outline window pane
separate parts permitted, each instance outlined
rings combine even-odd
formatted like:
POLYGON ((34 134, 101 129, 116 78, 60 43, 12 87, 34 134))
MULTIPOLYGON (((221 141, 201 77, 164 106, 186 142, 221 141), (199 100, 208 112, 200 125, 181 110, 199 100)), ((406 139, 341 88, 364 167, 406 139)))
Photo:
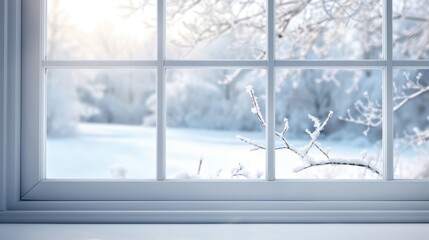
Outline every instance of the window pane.
POLYGON ((166 0, 167 20, 167 57, 173 59, 260 59, 265 57, 266 46, 265 31, 266 19, 265 0, 247 0, 241 1, 229 0, 225 1, 173 0, 166 0))
POLYGON ((259 98, 261 111, 264 112, 265 71, 241 69, 237 70, 211 70, 207 69, 191 70, 180 69, 167 71, 167 125, 166 144, 167 178, 240 179, 245 179, 249 178, 256 179, 264 177, 265 167, 265 150, 250 151, 255 148, 239 139, 245 138, 258 144, 265 145, 264 130, 257 118, 252 112, 252 101, 246 90, 246 86, 253 85, 259 98))
POLYGON ((276 149, 276 178, 321 179, 369 179, 380 178, 382 169, 381 146, 381 70, 341 70, 331 69, 327 70, 309 69, 283 69, 277 71, 276 96, 276 149))
POLYGON ((277 57, 281 59, 381 59, 382 29, 382 1, 378 0, 340 0, 306 1, 276 0, 276 35, 277 57))
POLYGON ((393 34, 394 54, 394 58, 401 59, 425 59, 429 58, 429 4, 429 0, 393 0, 393 34))
POLYGON ((46 84, 47 92, 47 105, 46 128, 47 132, 46 153, 46 170, 47 178, 86 179, 137 178, 142 179, 155 178, 156 140, 155 122, 156 102, 155 88, 156 84, 156 72, 152 70, 48 70, 46 84))
POLYGON ((101 0, 47 0, 47 58, 68 60, 77 59, 154 59, 156 47, 156 0, 143 1, 101 0))
POLYGON ((429 86, 429 70, 394 70, 394 77, 395 88, 394 97, 394 140, 395 178, 410 179, 429 179, 429 86))

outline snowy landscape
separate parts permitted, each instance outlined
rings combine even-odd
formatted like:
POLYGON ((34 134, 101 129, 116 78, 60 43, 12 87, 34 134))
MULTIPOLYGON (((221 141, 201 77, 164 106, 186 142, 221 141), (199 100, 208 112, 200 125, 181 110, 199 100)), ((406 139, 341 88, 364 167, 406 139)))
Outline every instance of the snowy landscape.
MULTIPOLYGON (((156 179, 156 152, 157 80, 156 69, 136 69, 115 67, 115 69, 49 69, 46 74, 46 158, 47 178, 66 179, 156 179)), ((280 68, 276 69, 275 100, 276 177, 280 179, 381 179, 383 174, 382 145, 382 69, 342 69, 280 68)), ((168 179, 264 179, 266 162, 265 122, 267 73, 264 69, 210 68, 166 68, 166 171, 168 179)), ((84 0, 66 1, 48 0, 47 39, 47 56, 49 60, 156 60, 156 1, 130 0, 84 0), (73 7, 75 1, 88 6, 85 10, 73 7)), ((382 36, 381 0, 339 1, 302 1, 276 0, 276 55, 278 59, 369 60, 382 59, 382 36)), ((211 59, 266 59, 265 0, 247 1, 229 0, 213 1, 167 1, 167 15, 166 50, 168 59, 190 60, 211 59)), ((393 78, 395 178, 429 179, 429 69, 395 69, 393 78)), ((428 1, 412 1, 398 0, 393 3, 394 11, 394 59, 429 59, 428 1)))
MULTIPOLYGON (((86 179, 106 179, 117 178, 140 179, 155 179, 156 154, 155 139, 155 128, 140 126, 97 124, 80 124, 75 137, 69 138, 49 139, 47 143, 47 178, 86 179)), ((265 151, 251 151, 251 147, 235 139, 237 134, 245 135, 260 143, 264 143, 264 132, 250 132, 222 131, 179 128, 168 128, 167 133, 167 176, 174 179, 181 178, 234 179, 256 179, 265 177, 265 151), (202 163, 199 172, 199 163, 202 158, 202 163), (239 172, 240 164, 244 170, 239 172)), ((377 178, 377 175, 362 168, 356 168, 348 166, 326 166, 295 173, 295 168, 302 166, 302 162, 292 154, 284 151, 277 154, 277 170, 276 175, 280 178, 377 178)), ((368 146, 358 141, 346 144, 331 140, 325 143, 334 146, 339 149, 332 154, 346 158, 359 156, 363 146, 371 148, 371 152, 380 152, 379 146, 368 146)), ((297 140, 290 142, 296 146, 307 144, 303 141, 297 140)), ((321 157, 319 153, 314 156, 321 157)))

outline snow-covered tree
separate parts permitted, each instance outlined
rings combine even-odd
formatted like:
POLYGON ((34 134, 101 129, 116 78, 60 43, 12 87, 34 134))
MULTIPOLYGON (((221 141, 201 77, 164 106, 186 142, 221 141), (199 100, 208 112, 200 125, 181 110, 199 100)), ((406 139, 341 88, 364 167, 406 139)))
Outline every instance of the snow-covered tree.
MULTIPOLYGON (((69 71, 61 70, 51 70, 46 73, 47 106, 46 121, 47 135, 53 137, 59 137, 70 136, 75 132, 77 123, 79 120, 79 111, 80 105, 76 91, 76 86, 69 71)), ((69 22, 68 16, 61 11, 59 6, 58 1, 52 1, 49 5, 50 18, 48 18, 47 25, 47 54, 50 59, 57 59, 69 55, 71 46, 65 40, 68 36, 68 32, 74 28, 69 22)))
POLYGON ((88 88, 81 90, 82 94, 81 100, 87 104, 97 108, 98 112, 83 120, 93 122, 131 124, 142 124, 150 113, 152 106, 146 104, 148 98, 155 93, 156 80, 154 71, 136 70, 110 70, 108 71, 98 71, 93 77, 86 80, 92 87, 92 89, 97 88, 97 93, 92 90, 86 91, 88 88))

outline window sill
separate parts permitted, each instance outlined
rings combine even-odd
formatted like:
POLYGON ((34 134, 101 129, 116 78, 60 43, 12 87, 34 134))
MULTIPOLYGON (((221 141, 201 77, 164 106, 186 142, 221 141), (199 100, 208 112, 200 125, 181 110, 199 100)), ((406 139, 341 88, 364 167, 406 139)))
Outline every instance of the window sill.
POLYGON ((7 223, 399 223, 403 222, 412 223, 429 222, 429 201, 109 201, 19 201, 14 204, 13 211, 0 211, 0 222, 7 223))

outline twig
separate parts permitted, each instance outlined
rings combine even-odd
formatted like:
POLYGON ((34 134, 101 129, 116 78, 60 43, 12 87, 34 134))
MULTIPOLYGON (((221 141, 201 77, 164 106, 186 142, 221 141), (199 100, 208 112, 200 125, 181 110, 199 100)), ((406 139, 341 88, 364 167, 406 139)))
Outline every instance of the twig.
POLYGON ((266 124, 261 112, 260 109, 259 105, 257 101, 257 97, 256 97, 252 86, 247 86, 246 89, 247 92, 251 98, 253 106, 252 110, 251 108, 252 113, 254 113, 258 118, 258 119, 262 125, 262 126, 266 127, 266 124))
POLYGON ((253 146, 257 148, 253 150, 260 149, 265 149, 265 147, 261 145, 258 144, 252 140, 248 138, 238 135, 237 134, 236 138, 241 141, 248 144, 253 146))
POLYGON ((201 156, 199 163, 198 170, 197 171, 197 175, 200 175, 202 165, 203 159, 201 156))

